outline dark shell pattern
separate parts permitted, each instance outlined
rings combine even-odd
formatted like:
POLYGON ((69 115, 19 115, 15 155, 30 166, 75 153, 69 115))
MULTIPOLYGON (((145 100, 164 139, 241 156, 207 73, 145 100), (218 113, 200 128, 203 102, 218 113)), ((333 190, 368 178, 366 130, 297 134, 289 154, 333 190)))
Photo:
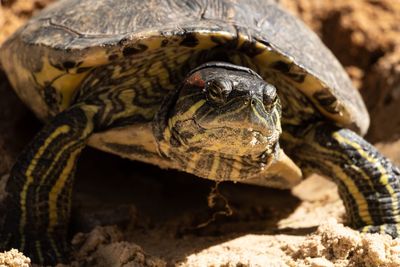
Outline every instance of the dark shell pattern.
POLYGON ((305 25, 270 0, 151 0, 147 1, 131 0, 61 0, 44 11, 16 33, 5 43, 0 51, 0 58, 18 95, 27 103, 38 116, 44 119, 61 111, 92 89, 106 85, 137 86, 137 106, 148 108, 142 114, 144 120, 151 120, 167 91, 173 90, 188 70, 204 62, 212 60, 226 60, 252 68, 267 80, 276 85, 282 97, 295 106, 302 107, 288 90, 295 90, 308 98, 325 117, 365 134, 369 124, 369 118, 359 93, 352 87, 351 82, 336 58, 305 25), (109 78, 100 80, 100 76, 109 78))

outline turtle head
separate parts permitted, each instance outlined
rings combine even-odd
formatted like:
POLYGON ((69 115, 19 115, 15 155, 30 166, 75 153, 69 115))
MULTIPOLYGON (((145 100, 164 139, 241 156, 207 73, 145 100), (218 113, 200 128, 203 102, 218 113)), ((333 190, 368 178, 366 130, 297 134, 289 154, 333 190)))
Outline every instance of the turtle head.
MULTIPOLYGON (((239 173, 249 177, 235 177, 242 179, 248 178, 253 174, 260 172, 265 165, 269 163, 277 153, 279 136, 281 132, 280 116, 281 110, 280 102, 275 87, 267 83, 256 73, 250 69, 232 64, 219 62, 210 62, 202 65, 190 72, 184 80, 180 88, 163 108, 164 126, 161 138, 168 143, 168 147, 160 148, 160 150, 171 157, 175 155, 193 155, 183 161, 188 161, 199 155, 206 157, 220 157, 219 164, 235 165, 233 161, 237 161, 236 166, 240 163, 241 167, 252 171, 239 173)), ((233 179, 231 172, 210 173, 205 167, 204 171, 196 169, 195 174, 203 177, 222 180, 233 179)))

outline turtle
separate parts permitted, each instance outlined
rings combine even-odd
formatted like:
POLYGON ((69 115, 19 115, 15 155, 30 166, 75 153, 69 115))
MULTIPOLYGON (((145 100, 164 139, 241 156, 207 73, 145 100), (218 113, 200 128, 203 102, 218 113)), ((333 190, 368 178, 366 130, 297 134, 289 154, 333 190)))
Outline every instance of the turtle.
POLYGON ((7 193, 2 204, 0 231, 0 249, 19 248, 36 263, 49 264, 67 261, 70 249, 66 237, 70 215, 74 175, 79 155, 86 145, 127 158, 182 171, 212 180, 241 182, 278 188, 291 188, 312 173, 318 173, 334 181, 344 203, 349 226, 364 232, 386 233, 396 238, 400 230, 399 202, 400 170, 363 138, 369 124, 369 116, 362 99, 339 62, 318 37, 299 20, 271 0, 154 0, 150 1, 128 0, 60 0, 38 14, 9 38, 2 46, 0 52, 1 63, 17 95, 46 124, 20 155, 11 170, 5 188, 7 193))

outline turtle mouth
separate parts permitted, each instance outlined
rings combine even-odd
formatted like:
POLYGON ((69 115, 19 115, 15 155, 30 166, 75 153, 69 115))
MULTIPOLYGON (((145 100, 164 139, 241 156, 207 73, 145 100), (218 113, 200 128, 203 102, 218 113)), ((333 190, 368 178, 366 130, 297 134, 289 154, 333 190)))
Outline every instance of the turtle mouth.
POLYGON ((174 153, 170 154, 179 162, 183 162, 182 169, 201 177, 223 181, 239 181, 258 176, 266 171, 272 162, 279 157, 279 133, 278 131, 271 135, 265 135, 257 131, 249 129, 239 129, 239 134, 232 133, 232 129, 224 127, 212 128, 206 130, 208 137, 199 137, 195 140, 188 140, 181 136, 174 137, 181 141, 180 145, 173 148, 174 153), (227 130, 233 134, 229 136, 222 134, 227 130), (187 166, 203 166, 200 168, 187 168, 187 166), (223 140, 214 137, 223 136, 223 140))
POLYGON ((173 116, 168 116, 168 111, 159 115, 158 120, 154 127, 156 140, 158 144, 158 150, 161 156, 176 164, 177 168, 204 178, 219 180, 227 180, 238 181, 257 176, 266 171, 273 160, 279 157, 279 141, 281 130, 278 124, 277 127, 267 127, 260 124, 248 123, 241 123, 242 125, 232 122, 210 123, 204 120, 198 120, 195 115, 182 121, 173 116))
POLYGON ((187 150, 194 150, 201 151, 205 153, 217 153, 237 157, 248 157, 258 162, 259 161, 269 157, 275 151, 275 147, 279 140, 280 134, 281 133, 279 129, 254 129, 251 127, 236 127, 236 128, 228 126, 206 126, 192 118, 183 122, 170 129, 174 139, 178 142, 180 147, 187 150))
MULTIPOLYGON (((234 128, 222 126, 224 127, 203 128, 207 133, 209 140, 204 140, 201 142, 207 142, 204 148, 211 151, 237 155, 250 155, 255 156, 270 152, 272 148, 278 141, 280 132, 276 131, 266 133, 250 128, 234 128)), ((190 145, 196 145, 195 143, 190 145)))
POLYGON ((192 119, 184 122, 182 129, 196 129, 195 133, 192 133, 179 131, 175 128, 170 128, 170 139, 162 142, 168 146, 160 145, 160 151, 164 152, 163 155, 177 164, 180 169, 200 177, 221 181, 240 181, 259 176, 260 174, 265 172, 273 161, 279 157, 279 140, 280 132, 277 130, 270 134, 267 134, 250 128, 236 129, 225 127, 200 128, 192 119), (165 151, 161 150, 166 147, 165 151))

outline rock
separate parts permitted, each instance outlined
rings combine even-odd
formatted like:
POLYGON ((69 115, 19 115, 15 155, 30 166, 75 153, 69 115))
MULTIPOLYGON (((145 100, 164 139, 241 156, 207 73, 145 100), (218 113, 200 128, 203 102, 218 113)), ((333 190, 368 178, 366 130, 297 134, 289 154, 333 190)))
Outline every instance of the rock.
POLYGON ((31 262, 29 258, 25 256, 17 250, 15 249, 11 249, 10 251, 2 253, 0 253, 0 267, 29 267, 31 262))

